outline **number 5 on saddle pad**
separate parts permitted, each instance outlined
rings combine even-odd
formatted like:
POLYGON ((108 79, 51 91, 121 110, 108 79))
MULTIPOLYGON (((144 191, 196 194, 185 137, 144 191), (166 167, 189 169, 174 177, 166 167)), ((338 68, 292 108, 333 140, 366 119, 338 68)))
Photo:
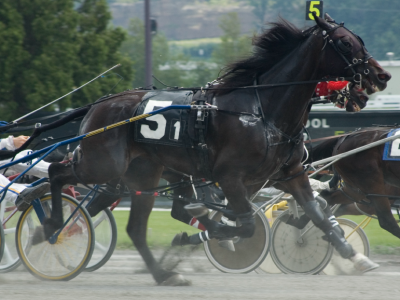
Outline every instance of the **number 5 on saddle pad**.
MULTIPOLYGON (((134 140, 138 142, 143 142, 148 143, 182 147, 193 147, 195 138, 192 131, 189 127, 194 125, 193 119, 196 115, 195 111, 184 110, 180 109, 172 109, 161 114, 155 115, 135 122, 135 131, 134 140)), ((190 105, 193 100, 193 91, 152 91, 147 93, 137 110, 136 115, 141 115, 165 107, 173 105, 190 105)))

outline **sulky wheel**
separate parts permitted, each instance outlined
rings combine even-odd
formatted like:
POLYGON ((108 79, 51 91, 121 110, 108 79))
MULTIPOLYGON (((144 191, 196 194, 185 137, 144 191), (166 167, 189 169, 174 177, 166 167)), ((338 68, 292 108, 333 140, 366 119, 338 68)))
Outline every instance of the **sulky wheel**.
MULTIPOLYGON (((280 274, 282 273, 280 269, 276 266, 271 256, 270 252, 265 259, 255 271, 258 274, 280 274)), ((269 221, 271 227, 278 216, 284 212, 281 210, 274 210, 276 211, 272 211, 272 215, 268 218, 267 214, 265 214, 269 221)))
MULTIPOLYGON (((254 235, 250 238, 234 238, 233 240, 235 251, 229 250, 220 246, 217 239, 213 239, 204 243, 205 251, 206 255, 212 264, 218 269, 223 272, 230 273, 247 273, 257 268, 264 260, 268 253, 270 245, 270 227, 268 223, 268 219, 265 216, 263 210, 259 210, 255 216, 255 230, 254 235)), ((221 221, 222 213, 215 211, 209 214, 210 219, 217 221, 221 221)), ((257 206, 252 205, 253 211, 257 210, 257 206)))
MULTIPOLYGON (((337 220, 340 226, 344 231, 346 240, 351 244, 354 250, 358 252, 363 254, 368 257, 370 248, 368 238, 364 231, 361 227, 357 228, 358 224, 350 220, 346 219, 339 218, 335 220, 337 220)), ((335 249, 329 264, 325 268, 322 273, 328 275, 345 275, 358 274, 354 267, 354 264, 350 260, 342 258, 335 249)))
MULTIPOLYGON (((304 229, 300 230, 293 226, 287 224, 280 219, 290 212, 286 210, 282 215, 275 220, 272 229, 271 254, 272 258, 276 265, 283 273, 294 274, 316 274, 323 270, 330 260, 333 252, 333 247, 326 241, 322 239, 324 233, 310 222, 306 226, 304 229)), ((303 214, 303 210, 299 209, 299 215, 303 214)))
MULTIPOLYGON (((22 213, 17 226, 16 238, 17 250, 22 262, 33 275, 41 279, 48 280, 69 280, 77 276, 85 268, 89 261, 93 252, 95 239, 93 225, 90 217, 86 210, 82 207, 72 216, 58 237, 57 241, 52 245, 48 240, 32 246, 32 239, 35 228, 41 225, 38 214, 43 213, 48 217, 51 213, 51 195, 49 194, 40 199, 41 207, 37 211, 32 205, 22 213)), ((62 197, 63 217, 65 222, 75 210, 78 205, 78 201, 71 197, 63 194, 62 197)))
POLYGON ((85 271, 94 271, 98 269, 104 265, 109 259, 112 255, 115 249, 117 240, 117 228, 115 219, 110 209, 106 208, 98 214, 92 218, 93 226, 95 230, 95 242, 93 254, 90 261, 86 267, 85 271))
POLYGON ((275 264, 270 254, 269 254, 256 270, 254 271, 258 274, 281 274, 282 272, 275 264))
POLYGON ((4 251, 3 256, 0 263, 0 273, 4 273, 9 272, 17 268, 21 263, 18 254, 15 242, 15 238, 16 226, 21 212, 17 211, 15 205, 13 201, 8 201, 4 199, 0 206, 0 219, 3 224, 4 234, 4 251))

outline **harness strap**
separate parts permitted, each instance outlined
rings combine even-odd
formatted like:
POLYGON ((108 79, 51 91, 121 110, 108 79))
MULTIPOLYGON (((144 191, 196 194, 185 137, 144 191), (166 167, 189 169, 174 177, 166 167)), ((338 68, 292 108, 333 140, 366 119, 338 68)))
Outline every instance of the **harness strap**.
POLYGON ((400 196, 390 195, 373 194, 372 194, 368 194, 364 196, 367 198, 372 197, 386 197, 392 199, 400 199, 400 196))
MULTIPOLYGON (((258 90, 259 89, 255 89, 256 99, 257 99, 259 112, 262 118, 264 124, 265 130, 267 126, 267 124, 266 120, 262 107, 262 105, 258 90)), ((257 78, 255 78, 254 82, 254 86, 257 86, 257 78)))
MULTIPOLYGON (((373 205, 372 204, 371 202, 368 202, 363 199, 360 201, 359 201, 355 199, 350 195, 344 191, 343 186, 342 184, 338 189, 344 195, 353 202, 356 203, 363 204, 369 206, 373 205)), ((359 189, 355 190, 351 187, 349 186, 345 186, 349 189, 352 190, 356 193, 360 195, 364 198, 366 198, 366 195, 359 189)))
POLYGON ((217 112, 218 112, 234 115, 247 115, 257 117, 263 117, 259 114, 257 114, 246 112, 240 112, 230 111, 218 109, 217 112))
POLYGON ((334 147, 333 152, 332 150, 332 155, 336 155, 339 148, 344 141, 349 135, 345 135, 341 137, 338 141, 334 147))
MULTIPOLYGON (((197 147, 201 163, 201 168, 204 173, 206 178, 212 180, 212 173, 209 166, 209 158, 208 149, 207 145, 205 141, 205 130, 206 126, 204 121, 205 115, 198 115, 197 121, 196 121, 195 125, 195 129, 199 130, 198 131, 198 134, 199 142, 197 147)), ((200 94, 200 98, 194 101, 196 102, 200 105, 205 105, 207 99, 206 96, 206 92, 201 90, 200 94)), ((204 114, 207 112, 202 111, 198 111, 198 114, 204 114)))
POLYGON ((279 145, 282 144, 293 143, 296 145, 303 141, 303 133, 304 129, 302 128, 299 133, 292 137, 288 135, 275 126, 273 123, 269 122, 268 121, 267 126, 268 126, 275 130, 281 135, 287 139, 287 141, 284 141, 271 144, 271 146, 279 145))
POLYGON ((375 216, 371 216, 373 215, 368 214, 362 210, 358 207, 357 203, 354 203, 355 206, 358 211, 364 215, 373 219, 379 219, 375 216))

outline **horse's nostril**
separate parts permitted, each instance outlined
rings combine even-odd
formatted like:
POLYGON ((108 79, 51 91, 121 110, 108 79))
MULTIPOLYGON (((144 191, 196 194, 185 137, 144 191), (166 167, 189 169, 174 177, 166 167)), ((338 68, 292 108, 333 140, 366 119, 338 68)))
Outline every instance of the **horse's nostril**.
POLYGON ((379 74, 378 73, 378 78, 381 80, 385 81, 389 81, 391 79, 391 75, 390 74, 386 74, 383 73, 379 74))

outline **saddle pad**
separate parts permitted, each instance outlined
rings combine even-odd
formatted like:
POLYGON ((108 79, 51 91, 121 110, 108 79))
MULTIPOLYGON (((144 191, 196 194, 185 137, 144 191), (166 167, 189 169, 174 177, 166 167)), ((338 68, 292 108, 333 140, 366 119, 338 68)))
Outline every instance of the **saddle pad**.
POLYGON ((385 160, 400 161, 400 128, 395 128, 397 129, 393 129, 388 133, 387 137, 390 137, 394 135, 399 135, 399 139, 396 139, 385 143, 385 146, 382 159, 385 160))
MULTIPOLYGON (((140 142, 159 144, 182 147, 186 147, 185 139, 187 130, 189 113, 188 110, 174 109, 135 122, 135 133, 134 137, 135 141, 140 142)), ((144 96, 141 103, 136 112, 136 115, 140 115, 146 113, 171 105, 190 105, 193 97, 193 92, 189 91, 151 91, 144 96)))

